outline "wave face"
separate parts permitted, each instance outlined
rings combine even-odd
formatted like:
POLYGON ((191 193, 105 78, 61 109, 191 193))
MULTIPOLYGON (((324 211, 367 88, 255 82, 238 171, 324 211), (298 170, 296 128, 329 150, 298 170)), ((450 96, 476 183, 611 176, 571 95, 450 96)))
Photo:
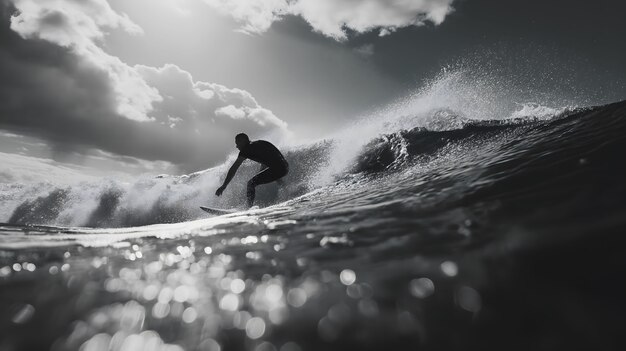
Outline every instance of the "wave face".
POLYGON ((158 349, 263 350, 415 350, 470 350, 535 349, 541 344, 552 350, 595 349, 598 344, 617 350, 626 348, 618 326, 624 325, 624 230, 626 226, 626 101, 598 107, 574 108, 566 104, 515 104, 505 92, 477 79, 467 83, 455 73, 436 80, 423 90, 322 141, 307 145, 282 145, 292 169, 283 186, 269 185, 259 190, 259 202, 268 207, 210 219, 196 208, 200 205, 231 207, 243 203, 245 182, 257 169, 248 163, 219 200, 212 195, 230 162, 212 169, 183 176, 146 177, 125 182, 110 179, 63 186, 50 183, 1 185, 0 215, 0 253, 1 315, 8 322, 6 344, 15 349, 92 350, 158 349))
MULTIPOLYGON (((493 77, 470 74, 462 69, 443 72, 424 87, 404 99, 362 118, 347 130, 340 131, 325 140, 306 145, 280 145, 291 166, 290 173, 279 187, 275 184, 258 187, 257 204, 263 207, 298 197, 355 175, 377 174, 410 168, 416 161, 456 148, 460 150, 479 139, 484 143, 496 145, 504 141, 508 133, 518 134, 523 132, 525 125, 558 118, 574 108, 565 100, 543 101, 543 103, 516 103, 518 91, 497 83, 493 77)), ((161 223, 184 222, 202 217, 197 208, 202 205, 223 208, 243 207, 245 200, 245 183, 259 168, 247 161, 222 197, 218 198, 213 195, 235 157, 233 153, 224 164, 214 168, 184 176, 146 176, 135 179, 114 179, 86 180, 76 184, 53 182, 18 184, 0 184, 0 222, 22 225, 47 225, 102 228, 129 227, 161 223)))
MULTIPOLYGON (((232 155, 229 161, 218 167, 187 175, 147 177, 125 182, 109 179, 94 181, 83 181, 77 185, 58 185, 50 182, 31 184, 3 184, 0 188, 0 196, 5 200, 1 206, 0 220, 9 224, 52 225, 87 227, 127 227, 161 223, 171 223, 191 220, 199 217, 198 206, 205 205, 223 208, 243 207, 246 180, 252 177, 259 168, 253 164, 244 164, 222 198, 217 198, 213 194, 233 159, 232 155)), ((523 117, 483 121, 464 119, 446 110, 434 112, 426 125, 375 136, 370 139, 333 139, 295 148, 286 147, 286 157, 291 166, 290 173, 279 186, 272 184, 258 188, 257 205, 265 206, 294 198, 349 177, 397 171, 410 168, 415 162, 429 158, 453 149, 460 149, 471 143, 501 143, 508 134, 520 134, 531 125, 550 124, 541 121, 560 118, 566 114, 537 117, 523 117)))

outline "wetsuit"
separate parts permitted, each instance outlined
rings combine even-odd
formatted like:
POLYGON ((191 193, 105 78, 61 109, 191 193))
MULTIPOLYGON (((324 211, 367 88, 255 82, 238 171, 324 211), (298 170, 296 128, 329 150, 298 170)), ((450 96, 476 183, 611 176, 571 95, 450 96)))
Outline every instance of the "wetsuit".
POLYGON ((267 168, 261 171, 248 181, 247 188, 247 195, 248 205, 252 206, 255 196, 255 188, 257 185, 269 183, 284 177, 289 172, 289 165, 279 150, 272 143, 262 140, 257 140, 250 143, 241 149, 238 157, 250 159, 266 166, 267 168))

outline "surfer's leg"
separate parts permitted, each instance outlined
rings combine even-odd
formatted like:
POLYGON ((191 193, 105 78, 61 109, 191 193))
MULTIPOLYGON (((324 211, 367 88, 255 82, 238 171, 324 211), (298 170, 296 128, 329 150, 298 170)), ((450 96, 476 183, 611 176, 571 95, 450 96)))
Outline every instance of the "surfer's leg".
POLYGON ((255 188, 257 185, 266 184, 274 181, 284 176, 287 172, 283 170, 279 169, 267 168, 257 174, 247 182, 247 190, 246 194, 247 196, 248 207, 252 207, 255 197, 255 188))
POLYGON ((255 188, 257 185, 266 183, 265 180, 269 178, 270 169, 265 169, 257 174, 252 178, 248 181, 246 194, 248 207, 252 207, 254 202, 255 196, 255 188))
POLYGON ((255 196, 255 185, 252 180, 248 181, 246 194, 247 198, 247 202, 248 208, 252 207, 254 202, 255 196))

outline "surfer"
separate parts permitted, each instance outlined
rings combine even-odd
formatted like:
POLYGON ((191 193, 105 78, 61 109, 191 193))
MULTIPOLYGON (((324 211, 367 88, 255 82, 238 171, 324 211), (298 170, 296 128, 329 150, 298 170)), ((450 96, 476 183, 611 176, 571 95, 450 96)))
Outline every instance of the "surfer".
POLYGON ((218 188, 215 194, 220 197, 234 176, 239 167, 245 159, 250 159, 261 164, 261 171, 248 181, 246 194, 248 207, 252 207, 255 197, 255 188, 257 185, 266 184, 277 180, 285 176, 289 170, 289 165, 279 150, 270 142, 263 140, 250 141, 249 137, 244 133, 236 134, 235 141, 236 146, 240 151, 238 157, 229 170, 223 185, 218 188))

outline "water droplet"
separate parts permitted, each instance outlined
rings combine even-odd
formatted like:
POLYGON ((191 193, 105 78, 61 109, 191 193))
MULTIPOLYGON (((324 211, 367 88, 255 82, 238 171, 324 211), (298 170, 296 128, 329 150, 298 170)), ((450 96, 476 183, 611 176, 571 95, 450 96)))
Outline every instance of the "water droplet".
POLYGON ((240 304, 240 300, 239 296, 231 293, 227 293, 229 294, 224 295, 220 301, 219 307, 224 310, 233 312, 238 310, 240 304))
POLYGON ((24 304, 19 310, 11 319, 13 323, 18 324, 23 324, 27 322, 31 319, 35 312, 35 308, 32 305, 28 304, 24 304))
POLYGON ((276 302, 280 300, 283 296, 283 291, 281 286, 277 284, 271 284, 266 288, 265 293, 265 295, 268 300, 272 302, 276 302))
POLYGON ((350 285, 346 288, 346 292, 349 297, 356 299, 363 297, 362 295, 361 288, 359 284, 352 284, 354 285, 350 285))
POLYGON ((379 314, 379 309, 377 304, 374 300, 370 299, 363 299, 359 301, 358 306, 359 312, 361 312, 364 316, 371 317, 375 317, 379 314))
POLYGON ((121 291, 124 287, 125 285, 123 280, 116 278, 110 278, 105 281, 105 289, 110 292, 116 292, 121 291))
POLYGON ((434 283, 428 278, 421 278, 417 279, 412 279, 409 284, 409 289, 412 295, 419 298, 425 298, 433 294, 435 289, 434 283))
POLYGON ((241 279, 235 279, 231 281, 230 285, 230 289, 233 293, 237 294, 241 294, 245 289, 245 282, 241 279))
POLYGON ((343 269, 340 274, 340 278, 341 282, 345 285, 352 285, 356 280, 356 275, 354 271, 349 269, 343 269))
POLYGON ((169 287, 166 287, 162 289, 159 294, 158 299, 159 302, 165 304, 169 303, 172 299, 174 294, 173 290, 169 287))
POLYGON ((182 315, 182 320, 186 323, 192 323, 196 320, 197 316, 197 314, 196 310, 192 307, 189 307, 185 309, 182 315))
POLYGON ((457 292, 456 296, 458 305, 465 310, 471 312, 479 312, 482 306, 482 303, 480 295, 476 290, 472 288, 467 286, 462 286, 457 292))
POLYGON ((246 256, 246 258, 253 260, 260 260, 262 258, 262 254, 259 252, 247 252, 245 256, 246 256))
POLYGON ((190 294, 189 292, 190 288, 189 287, 185 285, 181 285, 176 288, 174 292, 174 300, 178 302, 184 302, 188 300, 190 294))
POLYGON ((318 323, 318 332, 321 338, 326 341, 329 342, 336 340, 339 335, 340 331, 338 327, 327 317, 323 317, 318 323))
POLYGON ((457 231, 458 231, 458 233, 464 236, 470 236, 471 234, 471 230, 468 228, 464 226, 460 226, 457 231))
POLYGON ((11 267, 7 266, 5 266, 0 269, 0 277, 5 277, 10 275, 12 270, 11 271, 11 267))
POLYGON ((155 318, 160 319, 164 318, 169 314, 170 310, 170 305, 166 303, 157 302, 153 307, 152 310, 152 314, 155 318))
POLYGON ((280 351, 302 351, 302 349, 297 343, 293 342, 286 342, 280 349, 280 351))
POLYGON ((153 285, 149 285, 144 288, 143 293, 143 298, 148 301, 154 300, 158 295, 159 294, 159 290, 157 286, 153 285))
POLYGON ((448 276, 451 277, 455 277, 458 273, 458 268, 457 264, 451 261, 445 261, 441 263, 440 267, 443 273, 448 276))
POLYGON ((289 315, 289 311, 287 308, 280 306, 282 307, 277 307, 273 308, 269 311, 268 315, 270 322, 271 322, 276 325, 279 325, 283 323, 288 319, 289 315))
POLYGON ((239 311, 234 314, 233 319, 233 325, 237 328, 243 330, 244 330, 248 321, 252 317, 250 313, 246 311, 239 311))
POLYGON ((129 330, 138 331, 142 329, 145 319, 145 308, 137 302, 132 300, 125 304, 122 308, 120 316, 120 321, 119 323, 123 330, 129 330))
POLYGON ((257 351, 277 351, 277 350, 274 345, 270 343, 265 341, 256 346, 254 350, 257 351))
POLYGON ((332 247, 351 246, 353 245, 353 243, 348 237, 346 234, 344 234, 340 236, 324 236, 320 241, 320 246, 323 247, 328 248, 332 247))
POLYGON ((302 306, 306 303, 307 299, 307 295, 305 291, 303 289, 299 288, 293 288, 288 291, 287 298, 287 302, 292 306, 297 308, 302 306))
POLYGON ((198 350, 209 351, 221 351, 221 347, 219 343, 213 339, 209 338, 210 339, 206 339, 199 345, 198 350))
POLYGON ((83 343, 80 348, 81 351, 101 351, 108 350, 111 342, 111 337, 107 334, 101 333, 95 335, 88 340, 83 343))
POLYGON ((340 303, 335 305, 331 307, 327 313, 328 318, 334 322, 340 325, 347 324, 351 317, 351 311, 349 307, 344 303, 340 303))
POLYGON ((257 339, 263 336, 265 332, 265 322, 262 318, 258 317, 252 317, 246 324, 246 334, 249 338, 253 339, 257 339))

